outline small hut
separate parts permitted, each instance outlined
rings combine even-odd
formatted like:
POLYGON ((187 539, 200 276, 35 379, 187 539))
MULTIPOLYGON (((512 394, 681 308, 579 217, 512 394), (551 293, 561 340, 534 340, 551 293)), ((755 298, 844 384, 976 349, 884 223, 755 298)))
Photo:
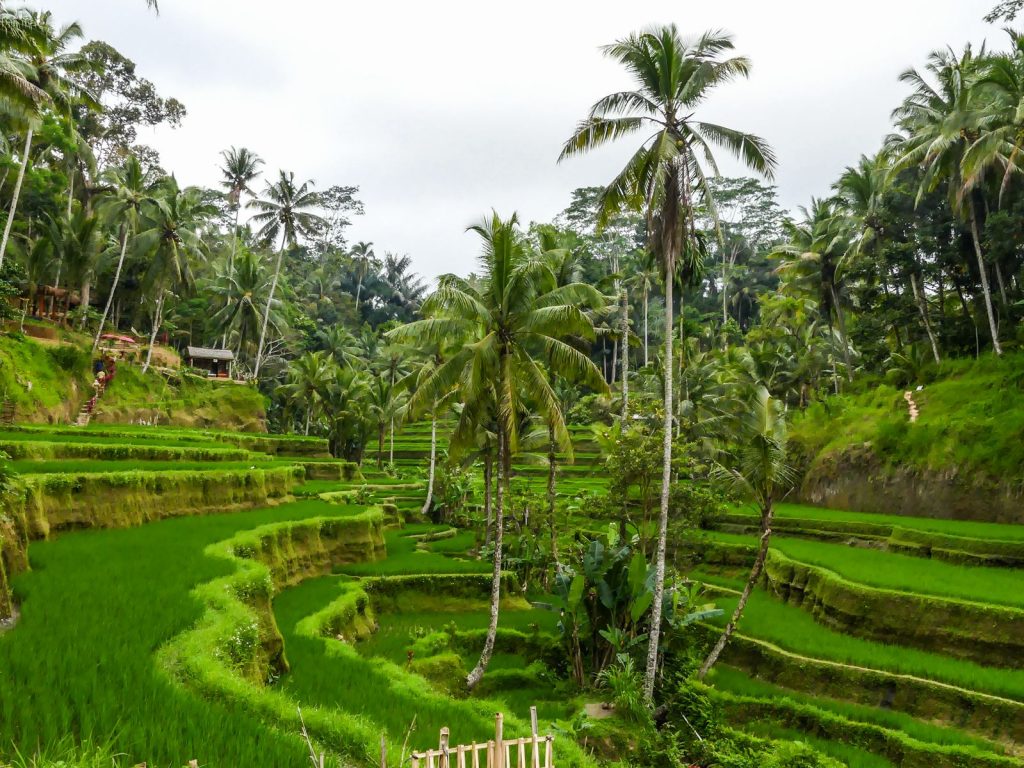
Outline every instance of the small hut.
POLYGON ((205 371, 209 377, 225 379, 230 378, 230 363, 235 359, 232 351, 228 349, 198 347, 194 346, 187 346, 187 353, 188 363, 191 367, 205 371))

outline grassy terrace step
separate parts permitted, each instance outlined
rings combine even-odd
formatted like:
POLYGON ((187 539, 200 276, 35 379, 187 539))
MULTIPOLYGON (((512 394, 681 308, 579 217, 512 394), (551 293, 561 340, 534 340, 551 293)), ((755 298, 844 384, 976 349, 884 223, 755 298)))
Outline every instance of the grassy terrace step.
POLYGON ((954 728, 939 726, 888 708, 867 706, 837 699, 796 692, 755 678, 734 667, 722 663, 714 668, 708 680, 715 689, 738 696, 771 701, 786 699, 796 704, 811 706, 854 722, 867 723, 901 733, 919 742, 941 746, 955 746, 973 748, 989 753, 1004 754, 1004 749, 994 741, 984 739, 954 728))
POLYGON ((5 428, 0 434, 0 439, 40 439, 52 442, 68 441, 87 442, 99 437, 104 442, 133 444, 154 442, 164 445, 191 445, 197 443, 229 444, 242 449, 283 456, 329 456, 326 439, 293 435, 270 435, 263 433, 251 433, 126 425, 100 425, 83 428, 68 426, 17 425, 5 428))
POLYGON ((202 611, 191 591, 198 585, 229 573, 228 563, 203 555, 204 547, 256 526, 317 516, 350 516, 358 510, 305 500, 268 509, 168 520, 136 528, 76 533, 32 545, 31 554, 35 570, 16 577, 15 584, 23 612, 16 628, 0 637, 0 742, 31 754, 39 743, 57 743, 70 732, 103 743, 112 736, 128 764, 180 765, 183 755, 195 756, 201 764, 227 766, 274 765, 298 768, 308 764, 308 753, 297 732, 276 731, 233 700, 198 698, 173 683, 154 663, 152 652, 195 623, 202 611), (62 695, 42 696, 39 691, 59 691, 62 695))
MULTIPOLYGON (((869 586, 943 598, 951 598, 1024 609, 1024 593, 1020 574, 1005 569, 962 565, 923 559, 871 549, 790 538, 780 537, 772 540, 772 548, 799 562, 824 567, 851 581, 869 586)), ((752 537, 711 531, 710 540, 723 543, 750 545, 755 541, 752 537)))
MULTIPOLYGON (((0 449, 16 461, 48 461, 73 459, 163 461, 219 462, 224 461, 240 461, 253 458, 254 454, 244 449, 195 444, 179 446, 163 445, 137 445, 118 443, 51 441, 20 439, 16 440, 0 440, 0 449)), ((263 454, 255 455, 265 458, 263 454)))
MULTIPOLYGON (((790 689, 876 706, 884 706, 927 720, 949 724, 994 739, 1024 743, 1024 671, 996 669, 927 652, 850 637, 825 628, 800 609, 777 602, 764 593, 756 590, 750 599, 739 628, 740 635, 727 647, 723 660, 754 675, 790 689)), ((736 596, 716 597, 716 603, 728 617, 737 600, 736 596)), ((700 577, 708 583, 736 586, 736 582, 704 574, 700 577)))

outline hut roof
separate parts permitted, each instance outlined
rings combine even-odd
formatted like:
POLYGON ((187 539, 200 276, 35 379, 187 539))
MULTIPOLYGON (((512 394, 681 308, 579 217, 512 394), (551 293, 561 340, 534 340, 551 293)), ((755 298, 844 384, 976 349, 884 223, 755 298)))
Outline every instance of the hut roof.
POLYGON ((192 346, 187 346, 187 356, 192 359, 226 361, 234 361, 234 355, 232 351, 228 349, 207 348, 192 346))

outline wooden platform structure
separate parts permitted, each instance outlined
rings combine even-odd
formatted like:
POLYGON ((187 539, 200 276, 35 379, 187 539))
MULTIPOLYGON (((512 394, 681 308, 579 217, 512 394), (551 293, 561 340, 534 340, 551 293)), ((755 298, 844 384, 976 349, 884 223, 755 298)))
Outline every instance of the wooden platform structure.
POLYGON ((495 713, 495 738, 483 743, 460 744, 453 747, 449 746, 449 728, 441 729, 438 748, 411 754, 411 768, 553 768, 553 735, 540 736, 538 732, 536 707, 530 707, 531 736, 511 739, 504 739, 502 713, 495 713))

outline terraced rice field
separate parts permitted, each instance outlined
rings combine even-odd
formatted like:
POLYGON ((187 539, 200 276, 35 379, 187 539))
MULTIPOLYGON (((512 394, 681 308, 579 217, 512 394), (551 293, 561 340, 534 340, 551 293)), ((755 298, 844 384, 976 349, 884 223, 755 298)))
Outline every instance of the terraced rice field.
MULTIPOLYGON (((508 728, 514 733, 530 705, 538 705, 545 726, 573 718, 584 703, 536 662, 541 646, 556 633, 557 615, 511 595, 505 602, 495 661, 473 699, 449 695, 477 657, 486 620, 487 562, 476 559, 477 534, 419 522, 382 531, 382 556, 353 554, 330 532, 365 518, 364 510, 388 501, 413 520, 421 506, 430 425, 415 424, 395 436, 396 478, 377 471, 372 450, 354 479, 308 479, 289 489, 295 500, 274 506, 161 520, 137 527, 64 533, 29 546, 32 571, 11 573, 21 615, 16 627, 0 636, 0 742, 26 750, 70 735, 116 746, 131 761, 176 766, 193 757, 206 765, 304 765, 308 758, 298 732, 295 708, 301 706, 315 738, 356 762, 367 762, 366 753, 383 731, 398 751, 416 713, 412 744, 431 744, 443 724, 459 739, 486 738, 496 708, 512 713, 508 728), (262 588, 270 576, 278 586, 270 609, 283 643, 283 664, 272 646, 260 647, 271 613, 260 614, 262 588), (339 490, 360 495, 360 503, 336 503, 339 490), (220 578, 235 596, 220 606, 220 578), (306 550, 307 533, 324 544, 306 550), (325 552, 343 563, 331 571, 325 552)), ((1024 668, 979 663, 942 653, 845 634, 825 624, 808 603, 783 602, 762 587, 750 600, 735 643, 709 681, 735 727, 767 737, 799 738, 857 768, 927 764, 936 768, 1019 765, 1024 751, 1024 668)), ((1024 609, 1019 568, 970 565, 892 550, 885 534, 844 543, 848 526, 884 526, 995 544, 1024 541, 1024 527, 860 514, 784 505, 779 518, 815 522, 841 536, 823 542, 783 529, 772 548, 794 562, 829 571, 855 587, 1011 611, 1024 609)), ((326 448, 312 441, 272 440, 183 430, 35 428, 0 431, 0 439, 23 452, 13 465, 22 474, 68 478, 136 472, 158 477, 172 470, 245 472, 313 464, 326 448)), ((566 496, 605 489, 589 430, 579 429, 576 464, 559 468, 559 491, 566 496)), ((743 568, 705 563, 690 574, 717 588, 716 604, 730 612, 743 579, 743 568)), ((515 465, 514 485, 544 490, 547 467, 526 462, 515 465)), ((751 535, 724 531, 706 533, 715 543, 753 544, 751 535)), ((580 528, 607 525, 578 510, 563 538, 580 528)), ((587 756, 567 744, 564 758, 568 765, 586 765, 587 756)))

